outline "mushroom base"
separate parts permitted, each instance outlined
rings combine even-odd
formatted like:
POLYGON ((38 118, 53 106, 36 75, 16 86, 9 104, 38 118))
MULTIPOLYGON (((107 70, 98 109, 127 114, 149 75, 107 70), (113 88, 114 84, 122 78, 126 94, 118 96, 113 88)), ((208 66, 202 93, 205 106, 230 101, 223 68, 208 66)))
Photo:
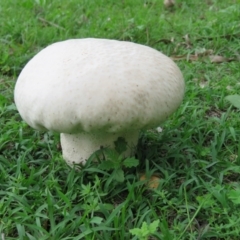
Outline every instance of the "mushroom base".
POLYGON ((124 152, 124 156, 129 156, 134 153, 134 149, 138 143, 139 131, 135 132, 131 132, 118 134, 90 134, 86 133, 70 134, 61 133, 61 142, 63 157, 66 162, 71 166, 74 164, 85 164, 87 160, 94 152, 98 150, 102 147, 114 148, 114 142, 120 137, 124 138, 127 143, 128 149, 124 152))

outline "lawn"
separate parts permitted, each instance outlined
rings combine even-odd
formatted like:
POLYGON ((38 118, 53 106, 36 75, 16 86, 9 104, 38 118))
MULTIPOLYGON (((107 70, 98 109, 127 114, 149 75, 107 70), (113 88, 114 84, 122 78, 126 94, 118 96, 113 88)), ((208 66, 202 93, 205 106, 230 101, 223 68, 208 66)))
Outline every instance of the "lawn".
POLYGON ((239 110, 226 101, 225 96, 240 93, 240 0, 176 0, 174 7, 165 7, 162 0, 121 0, 117 1, 105 0, 51 0, 8 0, 0 2, 0 239, 38 240, 119 239, 151 239, 176 240, 225 239, 232 240, 240 238, 240 131, 239 110), (105 38, 130 41, 150 46, 162 52, 176 61, 184 76, 186 84, 185 98, 181 106, 161 127, 162 131, 152 130, 141 132, 135 158, 140 161, 136 167, 125 167, 120 162, 118 168, 103 169, 101 164, 90 159, 80 172, 68 167, 62 158, 59 134, 51 132, 40 132, 29 127, 21 118, 14 104, 13 95, 14 86, 18 75, 26 63, 41 49, 54 42, 71 38, 85 38, 87 37, 105 38), (147 178, 157 177, 159 183, 157 188, 150 188, 147 178), (139 232, 146 236, 139 238, 130 230, 143 228, 139 232), (146 180, 139 180, 144 172, 146 180), (120 177, 116 173, 122 173, 122 168, 124 175, 120 177))

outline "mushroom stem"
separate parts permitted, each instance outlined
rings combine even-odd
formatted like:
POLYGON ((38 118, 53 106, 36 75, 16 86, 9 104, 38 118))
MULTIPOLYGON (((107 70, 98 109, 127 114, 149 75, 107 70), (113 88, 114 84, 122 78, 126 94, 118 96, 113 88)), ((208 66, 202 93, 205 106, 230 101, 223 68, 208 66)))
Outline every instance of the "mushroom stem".
POLYGON ((105 133, 103 136, 103 133, 95 134, 85 133, 71 134, 61 133, 61 143, 63 155, 64 160, 71 166, 74 164, 85 164, 87 160, 94 152, 102 147, 107 147, 114 148, 114 142, 120 137, 124 138, 127 143, 128 149, 124 152, 124 156, 129 156, 134 153, 134 148, 137 144, 138 139, 139 135, 139 131, 133 131, 135 132, 121 133, 105 133))

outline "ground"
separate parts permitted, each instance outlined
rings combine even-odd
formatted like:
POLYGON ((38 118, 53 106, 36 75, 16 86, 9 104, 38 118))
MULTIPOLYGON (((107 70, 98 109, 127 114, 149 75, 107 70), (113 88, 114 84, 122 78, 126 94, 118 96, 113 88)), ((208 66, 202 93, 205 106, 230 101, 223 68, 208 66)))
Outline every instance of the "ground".
MULTIPOLYGON (((167 7, 162 1, 124 0, 115 1, 105 0, 94 1, 90 0, 77 1, 43 0, 10 0, 1 2, 0 11, 0 240, 19 239, 75 239, 138 239, 129 231, 160 220, 155 232, 150 234, 151 239, 187 239, 239 239, 240 231, 240 154, 239 138, 240 134, 239 110, 226 101, 225 97, 240 92, 240 73, 239 69, 240 51, 239 47, 240 27, 240 2, 236 0, 197 0, 176 1, 175 5, 167 7), (161 51, 175 61, 183 73, 186 84, 185 98, 181 106, 161 127, 161 131, 151 130, 142 132, 139 141, 135 158, 120 161, 116 167, 89 160, 86 166, 80 171, 69 168, 62 159, 58 133, 40 132, 29 127, 19 116, 13 101, 13 90, 18 74, 30 58, 47 45, 63 39, 92 37, 125 40, 147 45, 161 51), (150 184, 140 179, 143 173, 146 179, 156 177, 160 179, 157 188, 149 188, 150 184)), ((119 157, 117 152, 107 155, 110 162, 119 157)))

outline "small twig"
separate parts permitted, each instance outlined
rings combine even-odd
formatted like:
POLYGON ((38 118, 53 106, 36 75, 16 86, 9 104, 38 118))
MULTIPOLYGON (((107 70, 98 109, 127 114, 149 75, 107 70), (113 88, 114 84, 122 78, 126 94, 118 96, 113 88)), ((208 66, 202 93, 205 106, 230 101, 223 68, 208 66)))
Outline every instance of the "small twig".
POLYGON ((38 17, 38 20, 46 24, 50 25, 59 29, 65 30, 66 29, 56 24, 45 19, 41 17, 38 17))

